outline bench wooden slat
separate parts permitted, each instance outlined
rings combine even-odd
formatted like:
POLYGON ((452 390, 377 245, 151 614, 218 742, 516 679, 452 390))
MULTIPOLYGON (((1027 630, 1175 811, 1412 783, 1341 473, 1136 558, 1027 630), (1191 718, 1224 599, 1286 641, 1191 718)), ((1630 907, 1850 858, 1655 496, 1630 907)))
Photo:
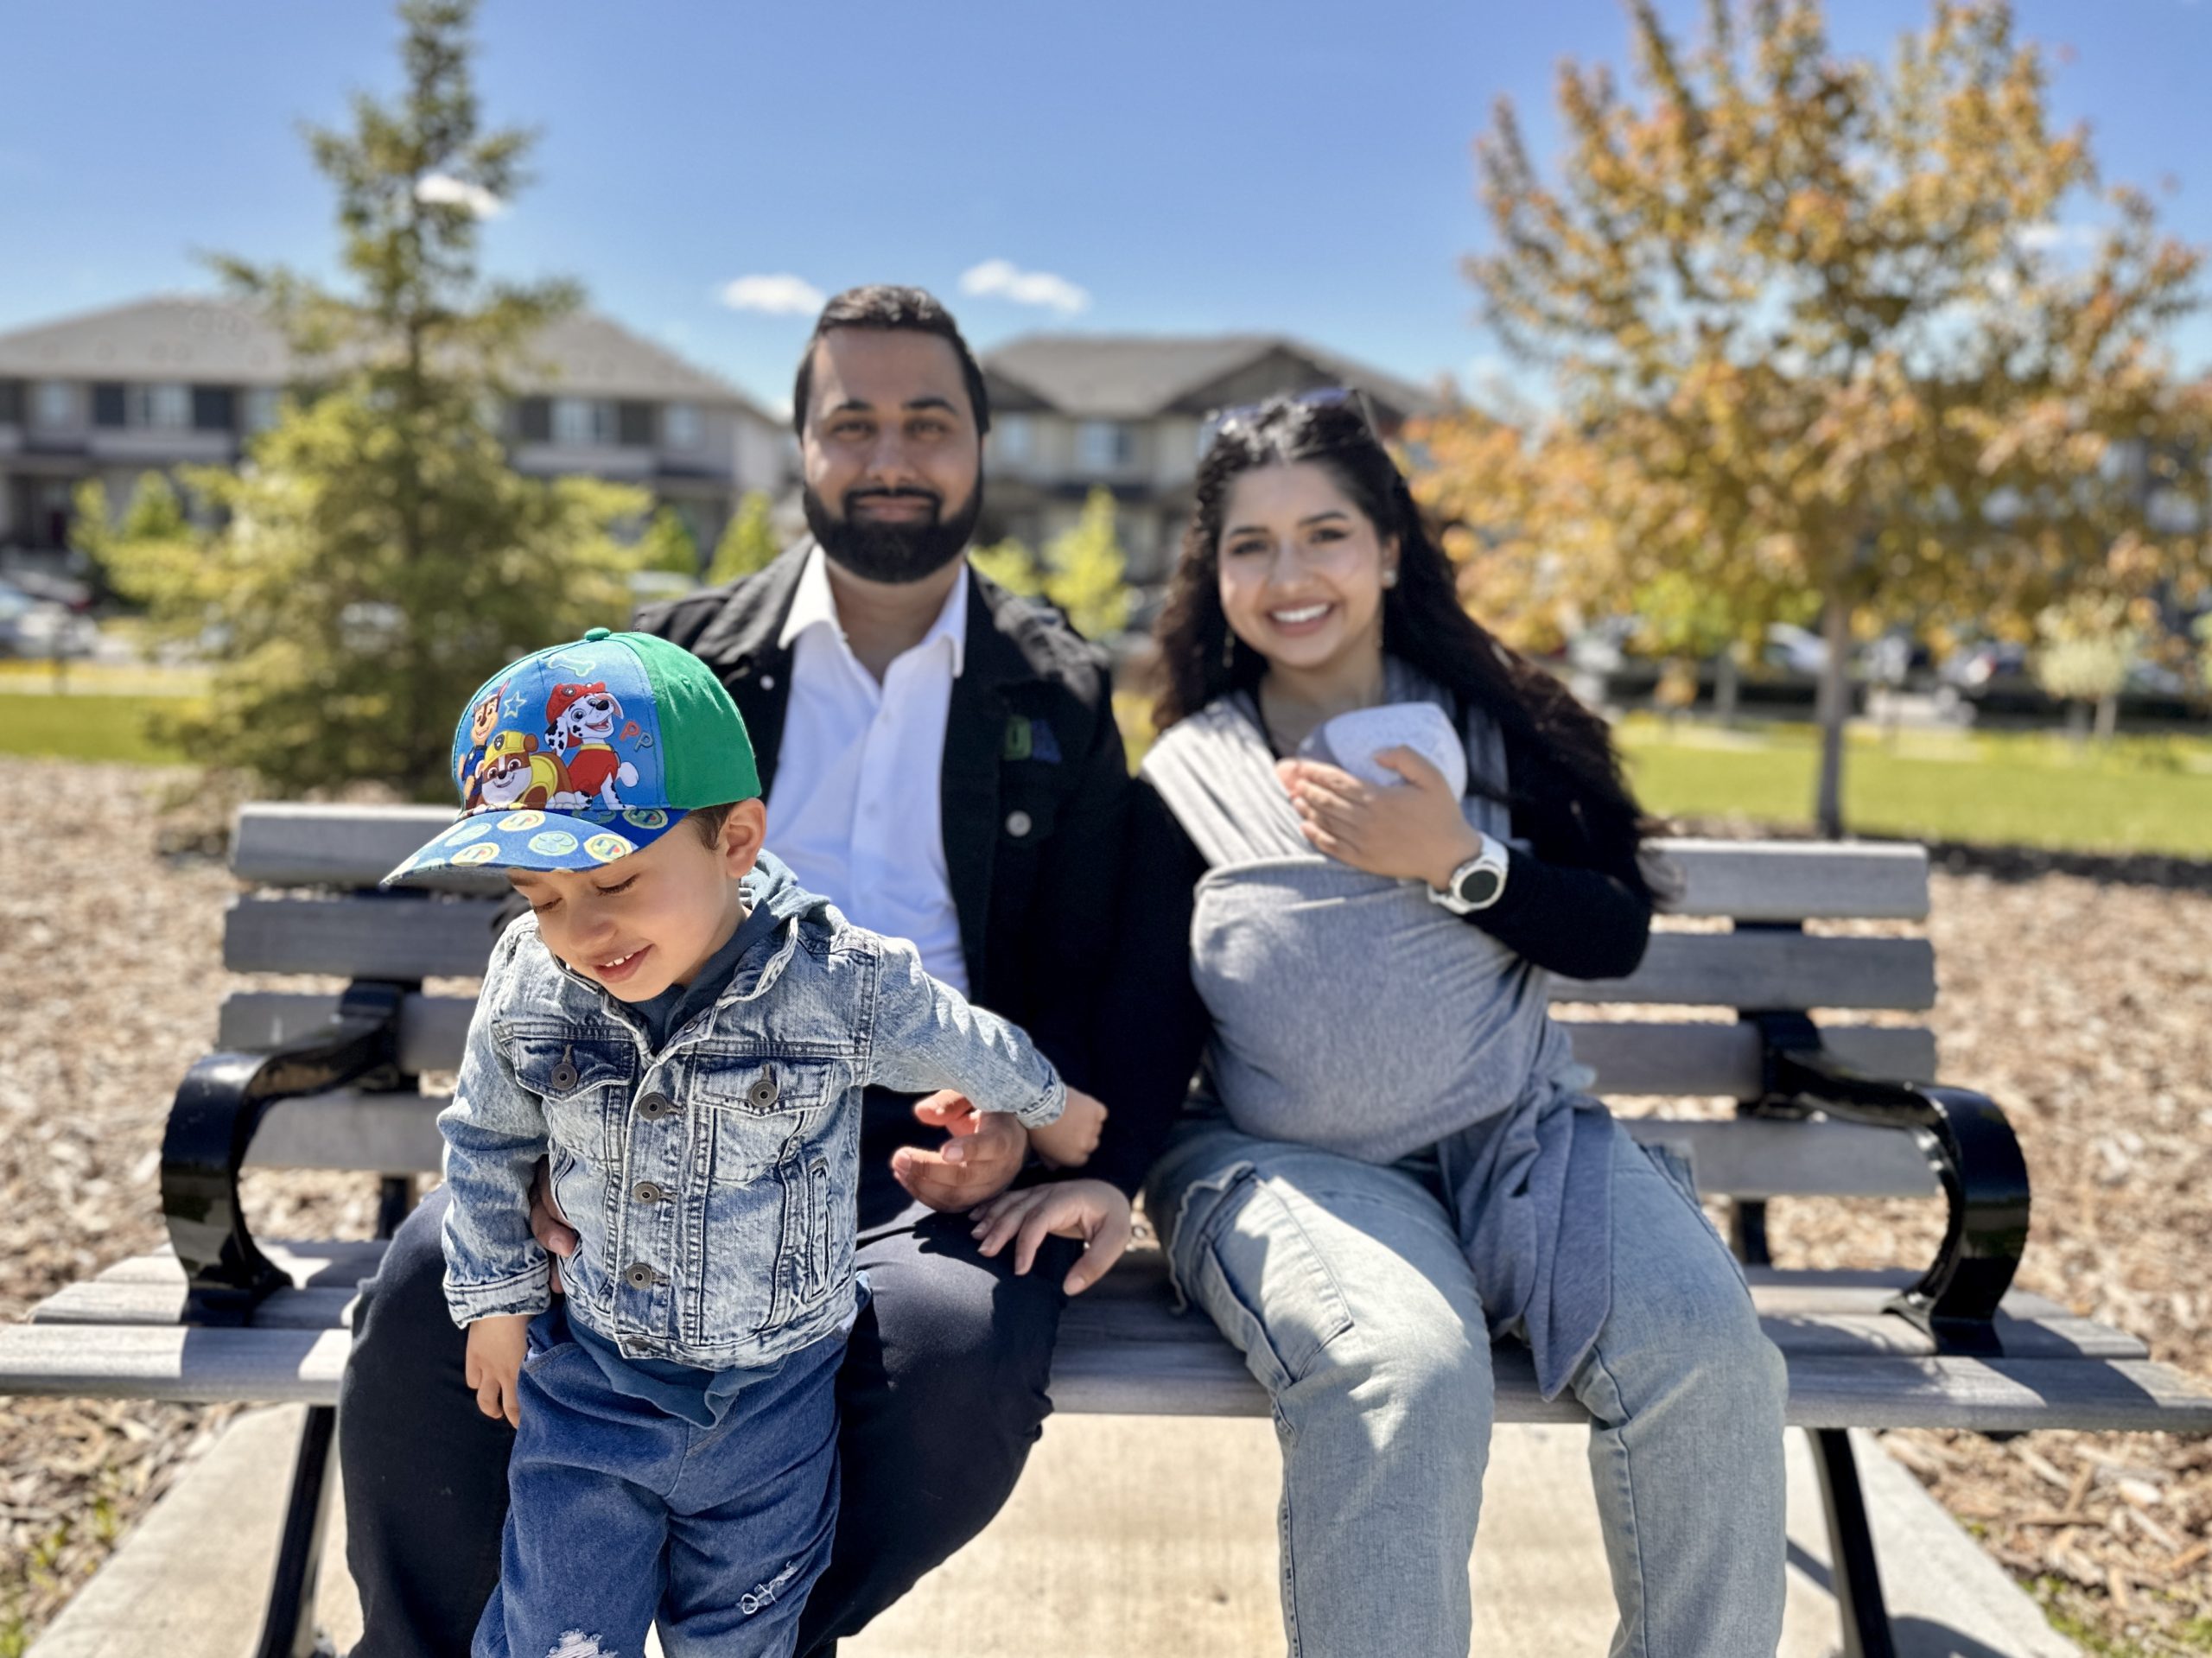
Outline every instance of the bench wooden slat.
MULTIPOLYGON (((1932 1005, 1935 991, 1932 946, 1923 938, 1827 937, 1785 931, 1719 934, 1656 933, 1641 968, 1626 979, 1559 981, 1558 1000, 1573 1002, 1691 1005, 1735 1007, 1922 1010, 1932 1005)), ((480 975, 492 947, 499 906, 495 900, 385 894, 299 899, 243 898, 226 914, 223 960, 232 971, 331 974, 355 977, 410 979, 480 975)))
POLYGON ((1695 839, 1669 839, 1653 842, 1653 849, 1676 873, 1682 886, 1678 898, 1664 905, 1669 913, 1755 921, 1823 919, 1923 919, 1929 909, 1928 858, 1923 846, 1847 842, 1745 842, 1695 839))
MULTIPOLYGON (((1964 1427, 1992 1432, 2063 1426, 2102 1431, 2212 1432, 2212 1397, 2170 1368, 2144 1360, 1942 1358, 1806 1354, 1790 1360, 1789 1423, 1806 1427, 1964 1427)), ((284 1331, 25 1324, 0 1329, 0 1391, 19 1395, 156 1398, 182 1401, 334 1403, 351 1337, 342 1329, 284 1331)), ((1057 1408, 1076 1412, 1147 1414, 1264 1414, 1267 1397, 1225 1344, 1074 1342, 1058 1350, 1050 1391, 1057 1408)), ((1580 1420, 1583 1413, 1569 1394, 1548 1404, 1537 1398, 1526 1350, 1507 1347, 1495 1356, 1498 1420, 1511 1422, 1580 1420)))
MULTIPOLYGON (((1756 1032, 1744 1024, 1573 1020, 1567 1022, 1580 1059, 1599 1071, 1596 1091, 1607 1096, 1693 1096, 1738 1098, 1754 1097, 1760 1085, 1760 1054, 1756 1032)), ((338 1005, 334 994, 245 992, 227 997, 220 1010, 218 1041, 224 1047, 267 1047, 308 1033, 326 1023, 338 1005)), ((1841 1058, 1869 1075, 1910 1083, 1936 1081, 1937 1048, 1933 1032, 1923 1027, 1829 1026, 1823 1027, 1830 1046, 1841 1058)), ((412 994, 402 1001, 399 1063, 415 1073, 454 1070, 459 1065, 474 1002, 464 997, 412 994)))
MULTIPOLYGON (((1883 1309, 1901 1280, 1893 1274, 1849 1283, 1770 1269, 1760 1275, 1751 1292, 1770 1337, 1786 1355, 1930 1355, 1934 1345, 1923 1331, 1883 1309)), ((1077 1344, 1217 1344, 1221 1338, 1203 1316, 1178 1316, 1173 1312, 1163 1258, 1156 1248, 1138 1248, 1095 1291, 1069 1304, 1061 1324, 1062 1338, 1077 1344)), ((34 1323, 87 1325, 169 1325, 177 1323, 183 1304, 182 1273, 171 1255, 137 1257, 126 1273, 112 1268, 94 1280, 65 1287, 34 1309, 34 1323)), ((2008 1297, 1996 1327, 2007 1357, 2143 1359, 2148 1350, 2137 1339, 2023 1292, 2008 1297)), ((324 1329, 346 1326, 356 1291, 350 1282, 276 1292, 256 1310, 254 1327, 272 1330, 324 1329)))
MULTIPOLYGON (((240 992, 225 999, 219 1015, 218 1045, 229 1048, 266 1048, 309 1033, 327 1023, 340 1002, 335 994, 288 992, 240 992)), ((474 998, 417 994, 404 996, 401 1008, 398 1062, 403 1070, 414 1073, 456 1070, 463 1054, 467 1031, 476 1004, 474 998)))
MULTIPOLYGON (((1936 1178, 1911 1134, 1850 1123, 1624 1117, 1624 1127, 1640 1141, 1668 1144, 1689 1159, 1701 1193, 1714 1197, 1768 1198, 1777 1197, 1923 1197, 1940 1191, 1936 1178)), ((281 1102, 272 1108, 247 1153, 247 1166, 338 1170, 389 1174, 435 1173, 442 1168, 442 1144, 434 1121, 448 1096, 365 1094, 348 1090, 281 1102)))
POLYGON ((1777 931, 1721 934, 1654 933, 1641 967, 1627 978, 1591 981, 1560 979, 1554 993, 1559 1001, 1598 1004, 1639 1003, 1789 1010, 1821 1008, 1922 1011, 1933 1006, 1936 990, 1932 945, 1923 938, 1836 937, 1777 931))
MULTIPOLYGON (((1651 847, 1679 874, 1681 893, 1668 908, 1675 914, 1760 920, 1829 918, 1923 918, 1928 912, 1928 867, 1924 849, 1916 846, 1845 842, 1745 842, 1684 838, 1656 841, 1651 847)), ((384 806, 253 803, 241 809, 232 842, 232 867, 241 879, 264 886, 369 886, 454 818, 451 810, 437 806, 384 806)), ((500 892, 503 877, 454 871, 442 884, 453 891, 500 892)))

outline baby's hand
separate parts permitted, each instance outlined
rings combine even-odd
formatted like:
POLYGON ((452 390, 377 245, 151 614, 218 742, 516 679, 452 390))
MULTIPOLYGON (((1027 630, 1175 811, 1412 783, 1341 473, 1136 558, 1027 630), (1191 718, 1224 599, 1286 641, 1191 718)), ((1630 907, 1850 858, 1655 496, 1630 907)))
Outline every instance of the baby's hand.
POLYGON ((1070 1086, 1062 1115, 1052 1124, 1029 1130, 1029 1146, 1045 1163, 1056 1168, 1077 1168, 1085 1164, 1098 1145, 1102 1127, 1109 1114, 1106 1107, 1094 1097, 1070 1086))
POLYGON ((1016 1274, 1027 1274, 1046 1236, 1075 1236, 1086 1242, 1086 1253, 1063 1282, 1069 1295, 1077 1294, 1107 1274, 1128 1246, 1133 1228, 1130 1202, 1117 1188, 1103 1181, 1089 1179, 1048 1184, 1007 1192, 971 1211, 982 1255, 995 1256, 1011 1238, 1016 1242, 1016 1274))
POLYGON ((465 1381, 475 1392, 482 1413, 495 1419, 504 1416, 510 1426, 519 1426, 518 1378, 526 1350, 526 1331, 531 1315, 493 1315, 471 1322, 467 1330, 465 1381))

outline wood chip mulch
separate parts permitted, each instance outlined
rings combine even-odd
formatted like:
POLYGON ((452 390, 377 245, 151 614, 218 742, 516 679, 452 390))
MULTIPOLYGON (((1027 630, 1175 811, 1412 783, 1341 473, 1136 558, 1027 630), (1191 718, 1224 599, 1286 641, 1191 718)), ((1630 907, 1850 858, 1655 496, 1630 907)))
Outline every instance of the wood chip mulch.
MULTIPOLYGON (((2212 1377, 2212 881, 2202 869, 1958 857, 1939 859, 1930 924, 1942 984, 1936 1016, 1945 1077, 1992 1093, 2013 1118, 2031 1167, 2037 1212, 2021 1284, 2145 1338, 2157 1359, 2212 1377)), ((238 983, 217 970, 223 910, 236 887, 218 861, 158 850, 160 803, 191 779, 124 768, 16 760, 20 798, 68 804, 43 821, 19 820, 0 899, 0 1317, 21 1318, 41 1296, 162 1242, 156 1186, 160 1133, 175 1082, 210 1041, 219 1001, 238 983)), ((2040 1432, 1999 1443, 1964 1432, 1887 1434, 1885 1443, 2041 1601, 2060 1627, 2107 1653, 2212 1653, 2212 1441, 2164 1436, 2040 1432)), ((0 1410, 0 1658, 21 1651, 218 1428, 226 1409, 123 1402, 11 1399, 0 1410)), ((1891 1266, 1927 1260, 1941 1229, 1929 1204, 1799 1201, 1775 1204, 1770 1218, 1777 1260, 1785 1266, 1891 1266)), ((298 1174, 253 1178, 257 1228, 264 1235, 368 1236, 375 1194, 365 1178, 298 1174)))

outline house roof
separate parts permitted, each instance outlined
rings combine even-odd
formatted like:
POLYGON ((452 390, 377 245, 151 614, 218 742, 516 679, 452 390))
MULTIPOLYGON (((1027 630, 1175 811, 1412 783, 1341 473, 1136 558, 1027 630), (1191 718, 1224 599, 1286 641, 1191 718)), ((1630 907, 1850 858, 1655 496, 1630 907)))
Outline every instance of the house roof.
MULTIPOLYGON (((182 381, 234 384, 279 384, 290 376, 295 363, 283 336, 249 303, 224 296, 160 295, 0 334, 0 378, 182 381)), ((587 310, 563 317, 543 330, 516 380, 522 390, 737 405, 771 423, 781 423, 735 387, 602 315, 587 310)))
POLYGON ((1348 358, 1287 336, 1266 334, 1178 336, 1059 334, 1022 336, 982 355, 984 370, 1065 415, 1101 419, 1141 419, 1168 412, 1204 413, 1217 404, 1208 393, 1226 379, 1278 353, 1301 360, 1322 380, 1357 385, 1402 414, 1431 411, 1439 400, 1423 389, 1348 358))

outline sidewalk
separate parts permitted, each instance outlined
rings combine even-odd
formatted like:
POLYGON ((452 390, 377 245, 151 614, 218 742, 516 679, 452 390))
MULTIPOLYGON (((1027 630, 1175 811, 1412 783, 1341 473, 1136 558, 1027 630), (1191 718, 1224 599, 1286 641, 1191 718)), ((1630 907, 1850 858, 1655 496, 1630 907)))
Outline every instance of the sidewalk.
MULTIPOLYGON (((1071 1417, 1052 1421, 1014 1498, 988 1532, 843 1650, 848 1658, 1278 1658, 1283 1646, 1274 1585, 1276 1446, 1270 1424, 1246 1420, 1071 1417)), ((251 1649, 273 1552, 300 1411, 284 1407, 248 1413, 152 1513, 114 1560, 32 1648, 32 1658, 240 1658, 251 1649)), ((1474 1564, 1478 1653, 1602 1654, 1614 1620, 1579 1429, 1534 1426, 1500 1429, 1494 1447, 1483 1533, 1474 1564)), ((1857 1436, 1902 1658, 2075 1658, 2076 1648, 2051 1632, 2029 1600, 1872 1440, 1857 1436)), ((1827 1591, 1827 1551, 1809 1453, 1793 1433, 1789 1521, 1791 1567, 1783 1658, 1826 1658, 1839 1648, 1834 1609, 1827 1591)), ((358 1636, 359 1613, 344 1571, 342 1516, 335 1503, 319 1611, 340 1652, 358 1636)))

